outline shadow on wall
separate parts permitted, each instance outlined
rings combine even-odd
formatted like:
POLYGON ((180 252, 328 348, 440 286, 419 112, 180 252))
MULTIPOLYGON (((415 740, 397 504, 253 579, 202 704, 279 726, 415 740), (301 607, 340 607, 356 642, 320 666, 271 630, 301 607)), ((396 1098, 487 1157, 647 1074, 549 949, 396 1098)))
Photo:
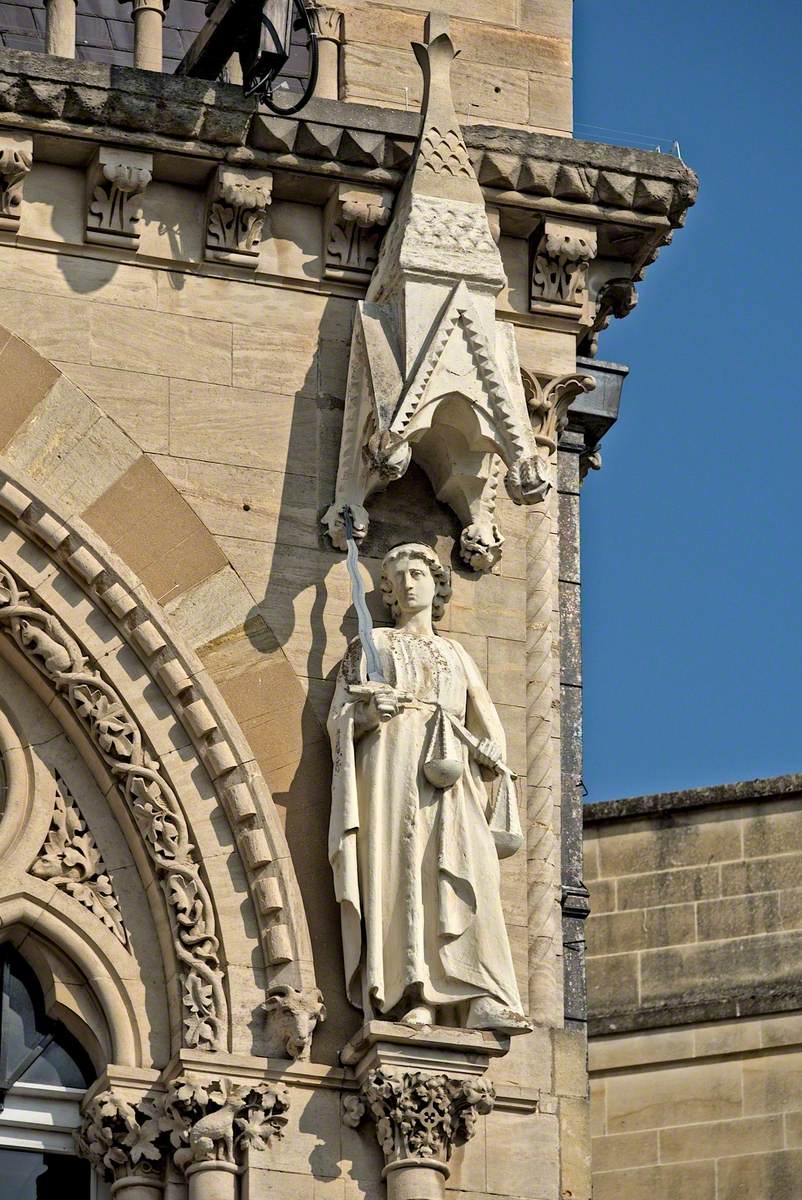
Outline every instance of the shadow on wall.
MULTIPOLYGON (((250 612, 245 626, 254 647, 280 664, 275 676, 284 686, 274 742, 281 740, 284 761, 267 768, 267 779, 282 818, 309 921, 318 983, 326 999, 328 1018, 316 1035, 312 1056, 330 1062, 360 1024, 360 1014, 347 1003, 344 995, 339 918, 327 855, 332 757, 325 723, 340 660, 357 629, 344 555, 331 547, 320 520, 333 498, 344 404, 350 332, 342 329, 342 299, 331 299, 324 310, 316 353, 302 388, 295 394, 286 452, 287 472, 283 479, 274 544, 265 548, 269 561, 262 564, 266 583, 264 597, 250 612)), ((426 541, 448 562, 460 530, 452 513, 434 500, 428 479, 413 465, 404 478, 370 503, 371 528, 359 556, 373 583, 367 599, 376 625, 390 623, 378 589, 381 558, 391 546, 407 540, 426 541)))

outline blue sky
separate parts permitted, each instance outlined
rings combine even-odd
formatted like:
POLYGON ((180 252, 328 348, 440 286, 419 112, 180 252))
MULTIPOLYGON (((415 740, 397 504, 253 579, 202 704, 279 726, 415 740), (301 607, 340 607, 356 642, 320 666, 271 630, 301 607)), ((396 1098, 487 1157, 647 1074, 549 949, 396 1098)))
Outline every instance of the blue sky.
POLYGON ((641 283, 639 308, 602 335, 598 356, 630 365, 619 422, 604 440, 604 468, 587 479, 582 500, 585 706, 585 781, 590 801, 802 771, 802 693, 800 463, 802 452, 800 344, 802 149, 800 145, 802 10, 799 0, 645 3, 641 0, 575 0, 575 135, 593 140, 588 124, 681 142, 682 156, 701 176, 700 196, 687 221, 641 283))

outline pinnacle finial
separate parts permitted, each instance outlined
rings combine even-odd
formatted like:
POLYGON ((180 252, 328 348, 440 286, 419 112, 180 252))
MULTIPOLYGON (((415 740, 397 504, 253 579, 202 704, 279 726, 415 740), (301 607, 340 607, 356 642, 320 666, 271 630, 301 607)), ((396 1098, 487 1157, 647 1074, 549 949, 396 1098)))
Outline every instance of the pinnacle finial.
POLYGON ((449 17, 441 11, 433 11, 427 15, 425 23, 426 44, 413 43, 413 49, 422 72, 424 85, 423 93, 421 133, 413 169, 412 194, 483 204, 481 191, 468 155, 454 107, 451 86, 451 65, 457 54, 449 33, 449 17))

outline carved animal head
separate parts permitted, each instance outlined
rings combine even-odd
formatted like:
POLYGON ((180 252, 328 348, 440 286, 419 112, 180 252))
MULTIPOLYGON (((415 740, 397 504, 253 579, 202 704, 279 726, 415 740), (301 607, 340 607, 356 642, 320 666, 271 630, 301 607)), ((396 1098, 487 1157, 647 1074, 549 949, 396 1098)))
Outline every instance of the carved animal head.
POLYGON ((514 503, 529 505, 541 501, 548 493, 551 486, 543 464, 538 454, 516 461, 507 473, 505 480, 506 490, 514 503))
POLYGON ((316 1026, 326 1020, 326 1010, 322 994, 319 989, 309 992, 303 992, 288 985, 279 985, 270 989, 263 1007, 267 1020, 272 1043, 278 1048, 278 1056, 307 1061, 310 1054, 312 1039, 316 1026))

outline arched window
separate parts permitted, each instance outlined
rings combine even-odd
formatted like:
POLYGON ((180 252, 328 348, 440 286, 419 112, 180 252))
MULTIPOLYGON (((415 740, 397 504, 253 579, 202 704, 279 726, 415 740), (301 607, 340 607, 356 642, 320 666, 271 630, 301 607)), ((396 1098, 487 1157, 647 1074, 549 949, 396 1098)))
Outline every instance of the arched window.
POLYGON ((33 971, 10 944, 0 945, 0 1197, 18 1200, 89 1200, 94 1193, 89 1164, 76 1157, 71 1131, 80 1123, 79 1102, 96 1073, 86 1053, 61 1022, 46 1017, 41 989, 33 971))

